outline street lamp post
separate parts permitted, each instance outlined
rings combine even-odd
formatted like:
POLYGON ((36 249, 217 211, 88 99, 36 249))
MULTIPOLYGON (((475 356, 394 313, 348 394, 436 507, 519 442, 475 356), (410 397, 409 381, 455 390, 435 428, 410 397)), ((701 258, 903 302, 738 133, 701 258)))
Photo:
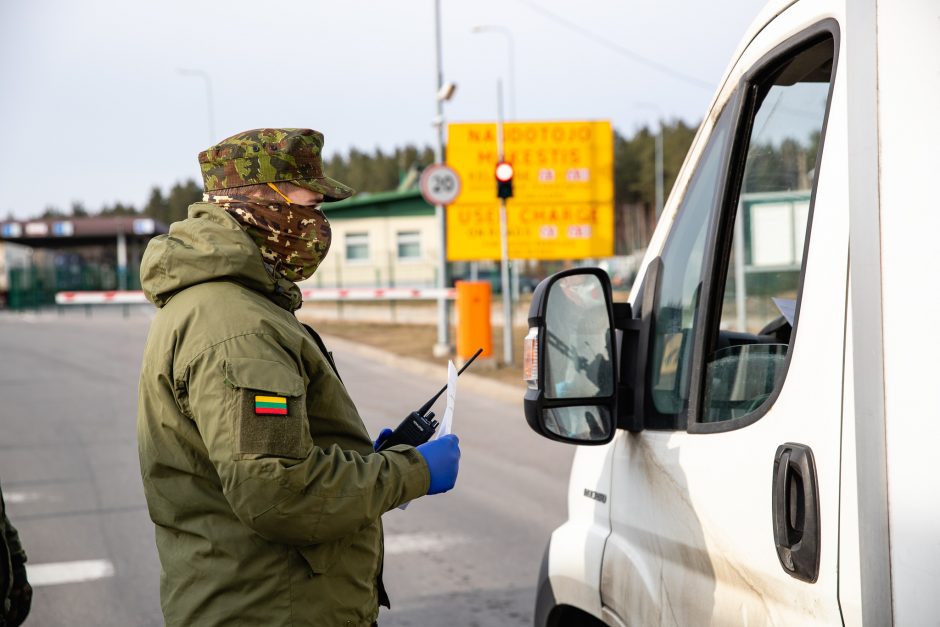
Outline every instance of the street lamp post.
MULTIPOLYGON (((516 120, 516 91, 515 68, 515 51, 514 38, 511 30, 506 27, 495 25, 478 25, 472 28, 472 32, 476 34, 485 33, 494 33, 504 36, 507 44, 508 74, 508 81, 510 120, 516 120)), ((519 283, 520 265, 518 261, 509 263, 511 275, 510 283, 506 285, 506 289, 511 289, 512 298, 517 301, 519 297, 519 283)), ((502 96, 500 96, 500 104, 502 101, 502 96)))
MULTIPOLYGON (((444 294, 447 284, 446 224, 443 205, 435 204, 436 225, 440 242, 438 259, 437 288, 441 291, 437 301, 438 311, 437 342, 433 349, 433 354, 438 357, 448 356, 451 351, 450 343, 448 302, 444 294)), ((436 127, 435 163, 443 164, 445 160, 444 149, 444 127, 443 102, 450 96, 445 96, 442 63, 440 0, 434 0, 436 85, 435 94, 436 115, 433 122, 436 127)))
MULTIPOLYGON (((513 297, 509 282, 508 229, 508 221, 506 199, 500 196, 500 206, 499 211, 500 227, 501 269, 501 287, 503 306, 504 327, 503 334, 504 363, 510 367, 513 362, 513 332, 512 305, 513 297)), ((504 143, 502 82, 500 79, 497 84, 497 150, 499 163, 503 163, 505 159, 505 150, 504 143)))
POLYGON ((209 142, 211 144, 217 140, 214 128, 214 111, 212 82, 208 73, 202 70, 179 68, 178 71, 181 75, 201 78, 204 82, 206 90, 208 118, 209 142))

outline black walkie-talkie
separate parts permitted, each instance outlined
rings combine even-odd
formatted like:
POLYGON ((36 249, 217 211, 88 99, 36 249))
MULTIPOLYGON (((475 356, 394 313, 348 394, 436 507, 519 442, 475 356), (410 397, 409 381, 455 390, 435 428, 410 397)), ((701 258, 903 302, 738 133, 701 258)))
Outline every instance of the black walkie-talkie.
MULTIPOLYGON (((429 411, 431 407, 446 390, 446 384, 441 390, 416 411, 411 412, 381 444, 376 450, 381 451, 394 445, 403 444, 417 446, 426 442, 430 439, 439 424, 434 418, 434 413, 429 411)), ((463 366, 458 372, 458 376, 473 362, 483 349, 481 347, 463 366)))

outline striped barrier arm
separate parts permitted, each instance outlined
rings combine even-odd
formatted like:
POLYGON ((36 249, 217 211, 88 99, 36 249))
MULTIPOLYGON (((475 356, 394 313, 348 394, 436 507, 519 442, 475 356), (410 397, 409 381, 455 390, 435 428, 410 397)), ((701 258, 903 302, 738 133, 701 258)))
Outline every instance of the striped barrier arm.
MULTIPOLYGON (((305 288, 301 290, 303 301, 381 301, 404 300, 436 300, 442 297, 452 300, 456 297, 456 290, 452 288, 441 289, 436 288, 305 288)), ((55 300, 57 305, 75 305, 144 304, 148 303, 142 291, 63 291, 56 294, 55 300)))

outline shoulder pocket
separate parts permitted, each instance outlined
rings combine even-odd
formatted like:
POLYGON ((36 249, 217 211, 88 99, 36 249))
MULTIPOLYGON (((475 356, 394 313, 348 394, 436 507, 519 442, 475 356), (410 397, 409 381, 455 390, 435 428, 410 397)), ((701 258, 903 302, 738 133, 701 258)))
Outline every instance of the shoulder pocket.
POLYGON ((225 359, 225 374, 226 380, 233 388, 245 388, 260 389, 278 394, 290 396, 299 396, 303 394, 304 388, 303 378, 292 368, 280 362, 251 358, 233 358, 225 359))
POLYGON ((293 368, 279 362, 250 358, 228 358, 224 364, 225 381, 230 389, 231 406, 236 416, 235 450, 234 455, 236 460, 273 456, 300 459, 306 456, 309 438, 305 438, 306 409, 304 399, 304 380, 293 368))

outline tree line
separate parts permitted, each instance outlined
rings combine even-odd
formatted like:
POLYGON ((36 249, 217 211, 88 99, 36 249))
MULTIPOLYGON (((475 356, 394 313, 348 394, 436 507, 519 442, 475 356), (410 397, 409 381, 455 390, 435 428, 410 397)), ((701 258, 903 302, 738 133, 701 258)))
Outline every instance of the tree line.
MULTIPOLYGON (((390 151, 376 150, 370 153, 353 148, 344 154, 338 154, 325 162, 325 174, 349 185, 360 192, 380 192, 397 189, 405 177, 434 162, 433 150, 428 146, 407 145, 390 151)), ((615 201, 618 208, 630 205, 651 208, 655 201, 655 148, 656 130, 643 126, 629 137, 616 131, 614 137, 614 175, 615 201)), ((185 218, 188 206, 202 198, 202 185, 190 179, 175 184, 166 189, 156 186, 152 188, 146 203, 141 208, 119 202, 101 207, 97 212, 90 212, 81 202, 74 202, 68 210, 48 206, 40 217, 79 217, 91 215, 110 216, 141 215, 168 224, 185 218)), ((690 145, 696 129, 680 120, 674 120, 663 124, 665 193, 670 190, 690 145)))

